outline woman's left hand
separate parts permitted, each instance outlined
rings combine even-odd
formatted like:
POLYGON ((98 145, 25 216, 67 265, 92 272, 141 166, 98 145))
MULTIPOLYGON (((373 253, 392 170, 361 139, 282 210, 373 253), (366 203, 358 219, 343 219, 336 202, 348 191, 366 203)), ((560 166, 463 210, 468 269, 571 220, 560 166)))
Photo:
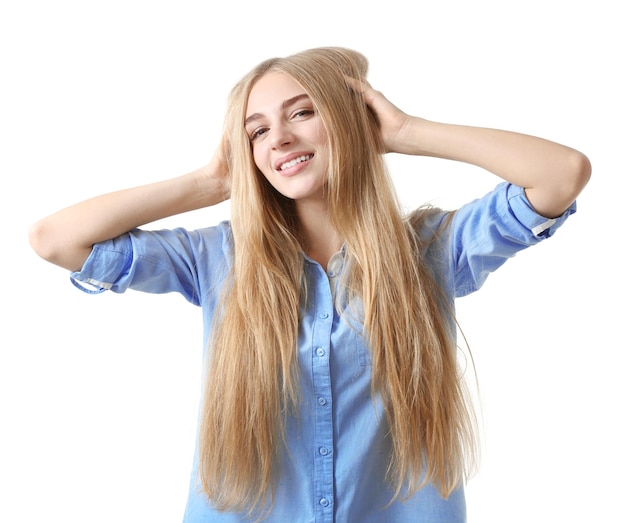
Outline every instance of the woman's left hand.
POLYGON ((392 152, 406 154, 420 154, 419 141, 419 128, 421 123, 426 123, 423 119, 408 115, 393 104, 379 91, 373 89, 368 82, 354 79, 348 79, 355 90, 361 93, 365 102, 374 113, 378 121, 382 141, 386 152, 392 152))

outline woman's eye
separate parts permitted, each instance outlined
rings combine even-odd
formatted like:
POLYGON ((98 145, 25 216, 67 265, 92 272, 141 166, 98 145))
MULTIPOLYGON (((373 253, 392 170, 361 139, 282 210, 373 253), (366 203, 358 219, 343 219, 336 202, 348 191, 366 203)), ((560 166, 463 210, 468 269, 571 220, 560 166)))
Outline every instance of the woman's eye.
POLYGON ((301 109, 303 110, 299 110, 294 113, 294 117, 303 117, 308 116, 314 113, 314 111, 310 109, 301 109))
POLYGON ((263 135, 267 130, 266 128, 259 128, 255 130, 250 134, 250 140, 253 141, 263 135))

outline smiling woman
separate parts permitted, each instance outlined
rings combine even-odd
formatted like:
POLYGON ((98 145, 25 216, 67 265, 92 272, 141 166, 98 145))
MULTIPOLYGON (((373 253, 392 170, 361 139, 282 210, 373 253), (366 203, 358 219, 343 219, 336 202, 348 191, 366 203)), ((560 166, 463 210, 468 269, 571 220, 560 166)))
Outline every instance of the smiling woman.
POLYGON ((463 522, 466 518, 464 482, 473 469, 476 440, 472 407, 457 361, 455 299, 480 289, 488 275, 521 250, 550 238, 576 209, 575 199, 590 178, 590 163, 583 153, 547 140, 508 131, 437 123, 404 113, 368 84, 366 57, 346 48, 320 48, 262 62, 235 85, 230 95, 223 140, 209 164, 184 176, 111 193, 73 205, 39 221, 31 228, 30 243, 42 257, 71 271, 75 283, 105 291, 178 292, 202 309, 206 343, 203 399, 185 522, 243 522, 264 518, 270 522, 309 522, 376 523, 383 521, 463 522), (384 160, 384 152, 449 159, 480 166, 499 178, 492 191, 452 212, 424 206, 407 215, 402 212, 384 160), (143 226, 158 219, 218 203, 231 198, 231 221, 198 230, 148 230, 143 226))
POLYGON ((275 72, 266 74, 256 82, 249 94, 245 124, 252 146, 254 162, 271 185, 285 197, 295 200, 296 209, 301 220, 305 217, 301 212, 305 202, 314 200, 326 206, 325 188, 328 172, 327 133, 310 97, 298 83, 286 74, 275 72))

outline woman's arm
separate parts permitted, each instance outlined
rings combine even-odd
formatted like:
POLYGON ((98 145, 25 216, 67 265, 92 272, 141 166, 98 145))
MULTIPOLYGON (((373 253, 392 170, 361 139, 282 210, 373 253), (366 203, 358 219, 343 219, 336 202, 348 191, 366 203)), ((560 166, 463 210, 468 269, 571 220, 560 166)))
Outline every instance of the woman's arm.
POLYGON ((360 84, 364 99, 377 116, 383 141, 387 151, 405 154, 431 156, 464 162, 479 166, 516 185, 523 187, 530 202, 538 213, 549 218, 559 216, 568 208, 585 186, 591 176, 591 166, 587 157, 578 151, 566 146, 537 137, 513 132, 494 129, 439 123, 408 115, 397 108, 380 93, 366 84, 360 84))
POLYGON ((229 198, 230 182, 220 148, 209 165, 184 175, 163 181, 109 193, 73 205, 44 218, 30 227, 29 236, 31 245, 38 255, 50 262, 73 271, 79 270, 89 255, 94 244, 117 236, 147 223, 173 215, 217 204, 229 198))

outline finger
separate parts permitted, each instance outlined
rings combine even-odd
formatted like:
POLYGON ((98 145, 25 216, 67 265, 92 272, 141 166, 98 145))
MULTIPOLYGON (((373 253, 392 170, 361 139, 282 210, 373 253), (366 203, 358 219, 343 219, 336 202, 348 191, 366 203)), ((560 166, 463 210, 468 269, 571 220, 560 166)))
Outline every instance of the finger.
POLYGON ((372 87, 367 80, 350 77, 346 76, 345 78, 348 86, 356 92, 361 94, 368 106, 372 106, 375 102, 376 97, 377 93, 372 87))
POLYGON ((365 80, 355 78, 348 76, 344 76, 347 83, 354 91, 363 93, 367 90, 371 88, 370 84, 365 80))

